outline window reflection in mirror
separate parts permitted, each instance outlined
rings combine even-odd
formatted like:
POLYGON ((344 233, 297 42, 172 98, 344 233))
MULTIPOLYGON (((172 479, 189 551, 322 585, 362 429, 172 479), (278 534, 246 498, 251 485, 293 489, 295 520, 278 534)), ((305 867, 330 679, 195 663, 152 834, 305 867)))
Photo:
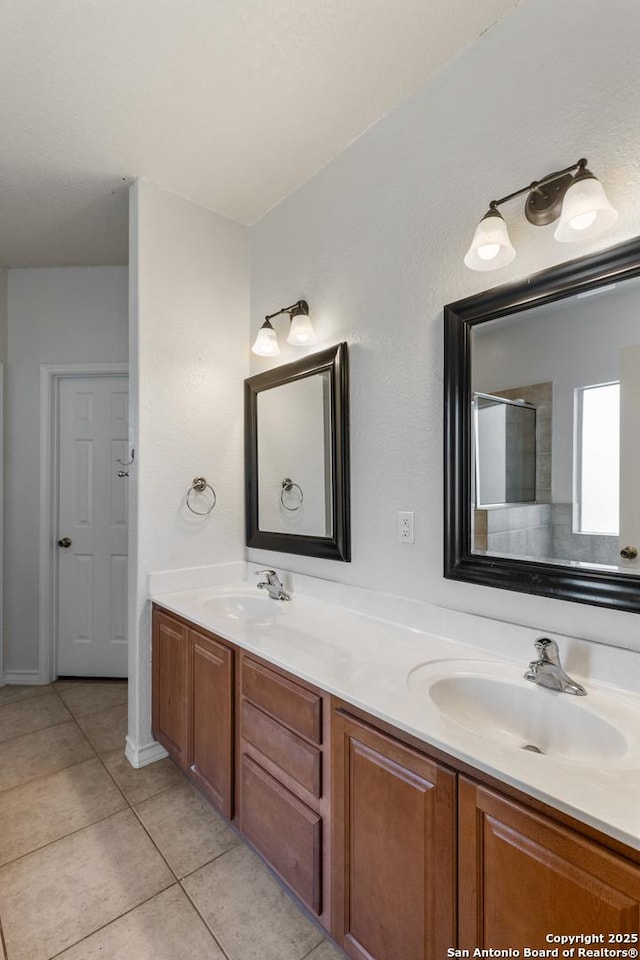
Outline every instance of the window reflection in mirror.
POLYGON ((640 498, 638 439, 640 435, 640 282, 632 281, 541 306, 474 326, 471 333, 471 386, 475 412, 472 422, 475 477, 472 488, 472 552, 486 555, 594 566, 640 574, 640 562, 621 560, 620 551, 626 544, 640 545, 640 498), (517 406, 513 401, 522 401, 522 410, 535 408, 535 426, 527 431, 506 426, 506 411, 517 406), (534 490, 508 485, 509 475, 521 481, 528 466, 535 477, 534 490))

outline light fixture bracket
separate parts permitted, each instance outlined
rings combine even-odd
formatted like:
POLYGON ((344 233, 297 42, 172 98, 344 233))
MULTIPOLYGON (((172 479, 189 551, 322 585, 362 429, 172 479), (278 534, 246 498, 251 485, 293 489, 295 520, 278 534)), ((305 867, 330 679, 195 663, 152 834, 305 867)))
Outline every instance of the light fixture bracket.
POLYGON ((544 186, 532 186, 524 206, 525 218, 532 224, 538 226, 548 225, 556 221, 560 216, 565 194, 568 188, 574 181, 574 177, 569 173, 556 173, 544 178, 544 186))
POLYGON ((265 316, 265 322, 269 321, 274 318, 284 313, 288 313, 291 320, 294 316, 303 315, 309 315, 309 310, 308 303, 302 299, 289 306, 282 308, 271 314, 265 316))

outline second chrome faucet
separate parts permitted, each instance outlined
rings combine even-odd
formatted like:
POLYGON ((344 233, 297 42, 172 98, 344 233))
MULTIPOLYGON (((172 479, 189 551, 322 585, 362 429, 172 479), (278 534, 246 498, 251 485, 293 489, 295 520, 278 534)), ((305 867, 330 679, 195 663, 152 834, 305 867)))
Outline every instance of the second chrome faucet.
POLYGON ((583 686, 570 678, 562 667, 557 643, 552 639, 545 637, 538 637, 534 645, 539 655, 538 659, 531 661, 528 669, 524 676, 528 680, 546 688, 579 696, 585 696, 587 692, 583 686))

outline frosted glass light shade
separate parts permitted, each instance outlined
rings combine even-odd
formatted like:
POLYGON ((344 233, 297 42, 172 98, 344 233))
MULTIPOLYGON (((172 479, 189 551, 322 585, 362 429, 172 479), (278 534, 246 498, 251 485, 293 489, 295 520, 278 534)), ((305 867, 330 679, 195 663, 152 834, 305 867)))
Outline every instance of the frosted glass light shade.
POLYGON ((253 353, 261 356, 271 357, 279 355, 280 351, 277 341, 276 333, 271 324, 267 321, 260 329, 253 345, 251 349, 253 353))
POLYGON ((482 218, 475 231, 471 245, 464 258, 464 264, 472 270, 483 271, 489 271, 503 267, 511 263, 515 257, 515 250, 510 241, 506 224, 501 214, 496 209, 492 209, 482 218))
POLYGON ((618 213, 609 202, 603 187, 599 180, 587 171, 583 175, 578 175, 565 194, 560 219, 554 235, 559 242, 573 242, 597 236, 614 224, 618 217, 618 213))
POLYGON ((314 342, 314 330, 309 316, 305 314, 297 314, 292 317, 287 342, 292 345, 302 346, 314 342))

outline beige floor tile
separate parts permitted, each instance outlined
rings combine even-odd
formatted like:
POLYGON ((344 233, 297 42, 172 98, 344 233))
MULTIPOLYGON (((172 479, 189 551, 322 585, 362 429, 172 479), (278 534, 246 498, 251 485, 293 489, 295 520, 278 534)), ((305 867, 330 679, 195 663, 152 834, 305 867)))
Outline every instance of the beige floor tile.
POLYGON ((95 822, 112 815, 126 807, 126 802, 99 760, 95 758, 19 786, 0 794, 0 824, 6 824, 6 829, 0 830, 0 864, 4 864, 95 822))
POLYGON ((49 684, 45 685, 10 685, 0 686, 0 705, 27 699, 52 693, 53 689, 52 685, 49 684))
POLYGON ((89 740, 100 757, 119 749, 123 749, 128 725, 128 709, 126 704, 122 704, 93 714, 77 718, 78 724, 89 740))
POLYGON ((185 876, 241 842, 225 821, 195 789, 186 781, 136 806, 136 811, 159 849, 179 878, 185 876))
POLYGON ((132 812, 128 809, 0 868, 0 911, 8 956, 13 960, 44 960, 57 954, 172 884, 173 877, 132 812))
POLYGON ((171 787, 185 782, 185 777, 173 761, 169 758, 165 758, 138 769, 133 768, 125 756, 121 748, 103 757, 103 762, 130 803, 135 804, 154 796, 171 787))
POLYGON ((110 924, 60 955, 60 960, 224 960, 224 955, 189 901, 177 884, 110 924))
POLYGON ((231 960, 300 960, 324 939, 320 930, 308 920, 286 895, 256 856, 243 845, 234 848, 188 877, 183 882, 184 888, 231 960))
POLYGON ((52 692, 48 695, 9 703, 0 706, 0 742, 60 723, 70 720, 71 716, 69 712, 56 694, 52 692))
POLYGON ((118 682, 97 682, 85 683, 77 681, 75 682, 59 682, 54 685, 56 690, 74 717, 84 716, 127 703, 128 693, 128 686, 126 681, 118 682))
POLYGON ((303 960, 345 960, 346 955, 328 940, 324 940, 320 945, 311 951, 303 960))
POLYGON ((94 757, 94 752, 75 722, 70 721, 13 739, 0 744, 0 792, 34 779, 54 772, 94 757))

